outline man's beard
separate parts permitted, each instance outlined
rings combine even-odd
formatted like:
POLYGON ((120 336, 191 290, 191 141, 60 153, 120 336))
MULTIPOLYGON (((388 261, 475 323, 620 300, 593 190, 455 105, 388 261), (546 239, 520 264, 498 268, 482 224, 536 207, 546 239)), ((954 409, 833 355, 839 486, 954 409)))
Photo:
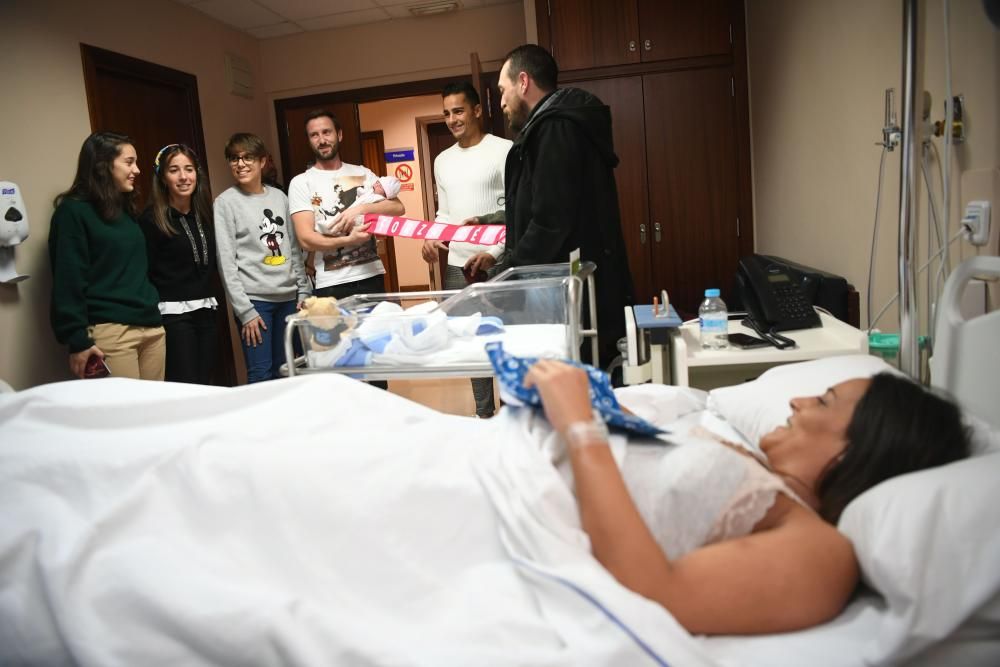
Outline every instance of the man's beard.
POLYGON ((337 157, 339 153, 339 143, 327 148, 326 150, 331 152, 328 156, 324 156, 320 151, 320 149, 313 149, 314 154, 318 160, 326 161, 331 160, 337 157))
POLYGON ((507 116, 508 125, 514 133, 519 133, 525 126, 527 119, 527 115, 524 111, 523 107, 516 109, 511 109, 511 112, 507 116))

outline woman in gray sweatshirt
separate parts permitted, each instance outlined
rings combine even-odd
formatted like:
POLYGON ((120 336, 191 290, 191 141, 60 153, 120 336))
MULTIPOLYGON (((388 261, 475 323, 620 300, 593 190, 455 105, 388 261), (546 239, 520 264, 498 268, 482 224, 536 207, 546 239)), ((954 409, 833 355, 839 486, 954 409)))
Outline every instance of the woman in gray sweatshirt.
POLYGON ((241 340, 250 384, 278 377, 279 367, 285 360, 283 343, 286 317, 294 313, 311 291, 299 247, 289 218, 287 197, 279 190, 263 184, 262 175, 268 159, 268 152, 259 136, 237 132, 226 143, 225 154, 236 183, 215 199, 214 211, 219 270, 231 305, 241 329, 241 340))

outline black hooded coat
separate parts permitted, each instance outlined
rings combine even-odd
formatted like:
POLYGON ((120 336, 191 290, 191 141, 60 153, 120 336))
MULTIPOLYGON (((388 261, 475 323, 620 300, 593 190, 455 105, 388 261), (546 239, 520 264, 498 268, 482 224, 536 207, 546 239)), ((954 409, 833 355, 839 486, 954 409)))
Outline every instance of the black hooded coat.
POLYGON ((621 226, 617 190, 613 171, 619 161, 614 152, 610 109, 591 93, 576 88, 559 88, 538 102, 508 154, 505 169, 506 248, 508 261, 514 266, 566 262, 572 249, 580 248, 581 258, 596 263, 596 286, 601 365, 605 368, 617 353, 616 341, 625 334, 623 306, 634 304, 633 288, 621 226))

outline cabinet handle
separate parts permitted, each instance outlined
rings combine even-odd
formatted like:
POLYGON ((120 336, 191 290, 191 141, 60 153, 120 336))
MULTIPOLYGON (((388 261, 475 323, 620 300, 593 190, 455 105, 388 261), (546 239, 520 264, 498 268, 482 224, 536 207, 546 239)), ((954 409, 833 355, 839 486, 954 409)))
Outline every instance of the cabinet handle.
POLYGON ((643 41, 644 50, 649 51, 651 50, 652 46, 652 40, 648 39, 647 39, 643 41))
POLYGON ((645 246, 646 240, 646 224, 639 224, 640 238, 640 244, 645 246))
POLYGON ((661 240, 661 233, 662 229, 660 223, 654 223, 654 230, 655 240, 658 244, 661 240))
POLYGON ((637 45, 635 40, 630 40, 628 43, 628 50, 631 52, 635 52, 637 48, 637 45))

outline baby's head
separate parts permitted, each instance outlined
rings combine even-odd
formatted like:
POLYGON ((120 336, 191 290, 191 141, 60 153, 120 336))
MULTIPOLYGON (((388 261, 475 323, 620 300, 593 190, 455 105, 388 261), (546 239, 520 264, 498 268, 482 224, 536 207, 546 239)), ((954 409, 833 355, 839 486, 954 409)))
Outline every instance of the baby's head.
POLYGON ((401 185, 399 179, 388 176, 379 177, 373 187, 373 192, 388 199, 396 198, 400 191, 401 185))

